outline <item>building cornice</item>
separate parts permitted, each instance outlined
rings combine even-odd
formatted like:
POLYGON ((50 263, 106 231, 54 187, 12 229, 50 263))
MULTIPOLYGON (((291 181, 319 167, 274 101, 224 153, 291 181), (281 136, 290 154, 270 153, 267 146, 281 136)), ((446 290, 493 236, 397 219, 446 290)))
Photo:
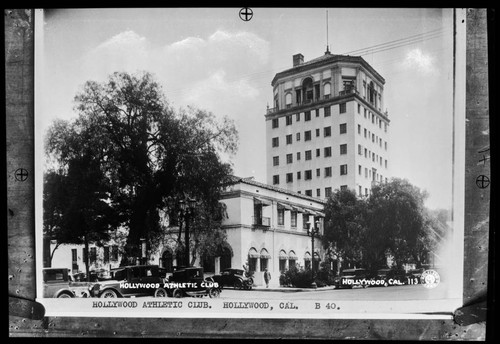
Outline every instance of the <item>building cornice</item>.
POLYGON ((281 72, 277 73, 270 84, 274 87, 277 81, 280 79, 297 74, 302 72, 321 67, 334 63, 344 62, 351 63, 356 63, 361 65, 376 78, 383 84, 385 84, 385 79, 371 66, 360 56, 338 55, 330 55, 326 57, 325 56, 306 62, 297 66, 281 72))

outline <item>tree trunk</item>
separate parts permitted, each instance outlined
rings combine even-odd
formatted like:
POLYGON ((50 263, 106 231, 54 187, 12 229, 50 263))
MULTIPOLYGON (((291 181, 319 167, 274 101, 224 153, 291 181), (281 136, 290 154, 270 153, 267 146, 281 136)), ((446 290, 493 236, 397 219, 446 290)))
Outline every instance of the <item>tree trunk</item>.
POLYGON ((89 260, 90 262, 89 255, 89 245, 87 235, 85 235, 84 238, 85 255, 84 260, 85 260, 86 272, 87 282, 90 282, 90 273, 89 260))

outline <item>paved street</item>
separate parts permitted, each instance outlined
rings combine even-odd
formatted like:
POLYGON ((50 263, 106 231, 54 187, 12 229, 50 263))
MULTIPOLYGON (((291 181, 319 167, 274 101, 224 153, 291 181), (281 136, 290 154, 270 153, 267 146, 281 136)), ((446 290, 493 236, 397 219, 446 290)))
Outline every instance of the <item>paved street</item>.
POLYGON ((428 289, 421 285, 412 285, 385 287, 375 287, 347 289, 322 290, 286 291, 265 290, 261 288, 248 291, 246 290, 223 289, 220 297, 223 299, 276 299, 299 300, 347 300, 360 301, 364 300, 381 301, 422 300, 431 300, 442 299, 450 297, 445 284, 441 284, 433 289, 428 289))

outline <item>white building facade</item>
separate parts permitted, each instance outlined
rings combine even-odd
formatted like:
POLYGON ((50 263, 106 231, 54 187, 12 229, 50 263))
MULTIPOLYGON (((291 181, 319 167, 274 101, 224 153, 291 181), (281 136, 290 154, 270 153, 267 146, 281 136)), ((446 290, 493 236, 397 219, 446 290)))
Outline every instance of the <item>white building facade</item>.
POLYGON ((386 182, 389 176, 389 120, 387 111, 383 112, 385 79, 381 76, 362 58, 354 56, 332 55, 327 51, 324 56, 305 62, 301 54, 293 55, 293 68, 277 73, 272 82, 274 101, 274 108, 269 108, 265 116, 266 122, 267 183, 276 186, 323 199, 328 197, 334 189, 351 188, 360 196, 368 195, 373 182, 386 182))

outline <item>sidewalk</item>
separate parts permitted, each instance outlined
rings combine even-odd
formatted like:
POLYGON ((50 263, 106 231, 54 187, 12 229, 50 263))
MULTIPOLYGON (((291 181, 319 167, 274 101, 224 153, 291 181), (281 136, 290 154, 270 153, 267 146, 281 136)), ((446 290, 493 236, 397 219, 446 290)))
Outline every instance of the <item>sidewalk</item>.
POLYGON ((277 287, 269 286, 271 287, 267 288, 264 286, 255 286, 251 289, 257 291, 263 291, 284 292, 308 292, 319 291, 332 290, 336 288, 334 286, 330 286, 314 288, 307 288, 285 287, 277 287))

